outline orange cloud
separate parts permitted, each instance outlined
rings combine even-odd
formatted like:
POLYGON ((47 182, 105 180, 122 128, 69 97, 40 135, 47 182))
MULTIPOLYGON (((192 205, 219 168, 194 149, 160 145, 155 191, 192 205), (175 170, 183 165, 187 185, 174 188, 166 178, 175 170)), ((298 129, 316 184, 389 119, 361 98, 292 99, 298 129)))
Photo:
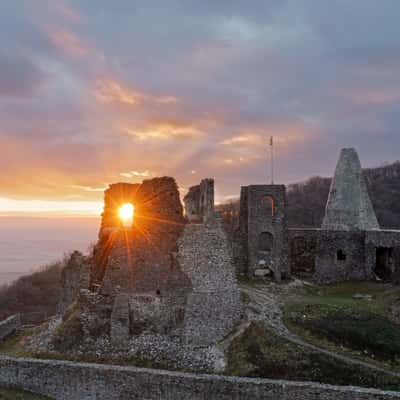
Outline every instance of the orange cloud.
POLYGON ((106 185, 103 187, 96 187, 80 185, 70 185, 69 187, 85 191, 86 192, 103 192, 107 189, 107 185, 106 185))
POLYGON ((95 91, 95 95, 96 99, 100 102, 107 103, 119 103, 131 105, 136 105, 143 101, 144 95, 129 88, 123 86, 115 80, 97 80, 96 85, 95 91))
POLYGON ((63 30, 56 30, 54 31, 50 31, 49 34, 50 39, 54 46, 55 46, 70 56, 78 58, 86 56, 89 52, 89 46, 86 44, 76 35, 74 33, 63 30))
POLYGON ((246 133, 235 136, 234 136, 221 142, 222 145, 241 145, 239 144, 248 145, 262 145, 265 140, 262 135, 258 134, 250 133, 246 133))
POLYGON ((400 100, 400 88, 388 88, 381 87, 377 88, 366 88, 356 89, 352 91, 348 90, 339 90, 338 93, 339 96, 344 98, 350 102, 355 105, 384 105, 393 103, 400 100))
POLYGON ((179 101, 179 99, 174 96, 163 96, 165 97, 161 97, 155 98, 155 101, 162 104, 177 104, 179 101))
POLYGON ((264 148, 269 145, 270 136, 274 136, 274 144, 283 147, 288 147, 296 143, 308 141, 311 134, 302 124, 290 124, 280 126, 268 126, 264 128, 261 127, 255 128, 249 131, 243 131, 233 136, 222 141, 221 144, 226 146, 247 147, 251 147, 264 148))
POLYGON ((141 178, 153 176, 154 174, 148 170, 144 170, 146 171, 134 171, 124 172, 120 173, 121 176, 127 178, 131 179, 132 178, 141 178))
POLYGON ((110 103, 132 105, 137 105, 142 104, 145 102, 152 103, 156 103, 164 105, 176 105, 180 100, 176 97, 171 95, 163 96, 159 96, 137 90, 115 79, 109 78, 104 79, 97 79, 95 87, 95 96, 98 101, 104 103, 110 103))
POLYGON ((160 122, 150 122, 149 125, 143 128, 125 128, 123 129, 125 132, 139 140, 144 141, 153 139, 168 140, 178 138, 193 138, 203 136, 204 132, 192 125, 184 123, 167 121, 160 122))

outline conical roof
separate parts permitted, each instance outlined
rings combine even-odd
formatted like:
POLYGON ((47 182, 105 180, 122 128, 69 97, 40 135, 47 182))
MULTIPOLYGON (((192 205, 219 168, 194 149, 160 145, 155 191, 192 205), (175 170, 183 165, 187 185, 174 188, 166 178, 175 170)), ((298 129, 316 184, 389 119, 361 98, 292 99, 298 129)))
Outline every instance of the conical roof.
POLYGON ((332 181, 322 226, 322 229, 333 230, 364 230, 379 229, 379 225, 368 193, 359 158, 355 148, 346 148, 341 150, 340 156, 337 164, 334 177, 332 181))

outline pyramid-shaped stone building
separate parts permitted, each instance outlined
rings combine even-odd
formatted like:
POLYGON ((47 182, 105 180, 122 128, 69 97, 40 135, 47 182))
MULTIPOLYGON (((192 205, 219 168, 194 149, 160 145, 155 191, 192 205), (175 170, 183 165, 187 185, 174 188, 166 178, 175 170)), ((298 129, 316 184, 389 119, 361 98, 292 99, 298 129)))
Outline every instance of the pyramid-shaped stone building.
POLYGON ((400 231, 386 230, 381 230, 370 199, 359 158, 354 148, 346 148, 341 150, 339 158, 331 185, 321 230, 318 231, 316 246, 315 269, 315 279, 320 282, 329 282, 347 280, 362 280, 377 277, 381 279, 389 279, 395 271, 400 243, 400 231))

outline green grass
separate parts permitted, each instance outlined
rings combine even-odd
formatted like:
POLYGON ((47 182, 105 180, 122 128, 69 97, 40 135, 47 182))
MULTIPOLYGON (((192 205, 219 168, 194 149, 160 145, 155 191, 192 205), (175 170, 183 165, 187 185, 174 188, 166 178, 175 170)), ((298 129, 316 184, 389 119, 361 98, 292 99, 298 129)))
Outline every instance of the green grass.
POLYGON ((11 336, 0 342, 0 354, 9 356, 18 357, 28 357, 32 355, 31 353, 26 351, 24 347, 24 343, 29 337, 33 332, 33 330, 28 330, 30 331, 25 330, 11 336))
POLYGON ((360 366, 347 364, 334 358, 292 343, 276 335, 258 323, 253 322, 245 332, 234 340, 229 347, 227 357, 228 361, 226 374, 230 375, 304 381, 315 381, 323 383, 339 385, 350 385, 379 388, 389 390, 400 390, 400 379, 360 366))
POLYGON ((313 344, 389 368, 400 369, 400 326, 389 319, 391 306, 400 296, 400 289, 395 287, 373 282, 348 282, 333 285, 321 286, 308 285, 295 291, 286 301, 284 309, 284 320, 289 329, 313 344), (356 299, 352 297, 357 293, 371 295, 372 299, 356 299))
POLYGON ((8 389, 0 388, 0 400, 50 400, 50 398, 45 396, 39 395, 24 391, 15 389, 8 389))
POLYGON ((298 289, 291 297, 286 307, 294 306, 297 304, 320 304, 328 306, 341 307, 349 307, 356 310, 363 311, 367 311, 385 316, 388 314, 390 306, 395 300, 400 298, 400 288, 389 286, 385 284, 373 282, 344 282, 342 283, 322 286, 308 285, 298 289), (356 294, 368 294, 372 296, 371 300, 352 298, 356 294))

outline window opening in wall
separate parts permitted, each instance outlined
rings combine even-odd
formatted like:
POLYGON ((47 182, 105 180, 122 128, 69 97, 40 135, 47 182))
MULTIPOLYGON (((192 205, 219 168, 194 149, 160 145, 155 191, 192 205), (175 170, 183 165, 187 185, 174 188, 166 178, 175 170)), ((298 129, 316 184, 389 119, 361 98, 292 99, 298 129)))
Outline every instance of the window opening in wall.
POLYGON ((273 235, 269 232, 262 232, 259 236, 259 245, 258 247, 260 251, 263 251, 268 252, 272 251, 273 245, 273 235))
POLYGON ((342 250, 339 250, 337 253, 337 260, 340 261, 346 261, 347 257, 346 253, 342 250))
POLYGON ((264 207, 268 207, 269 213, 272 217, 275 215, 275 202, 273 197, 271 196, 263 196, 261 199, 261 203, 263 206, 264 207))

